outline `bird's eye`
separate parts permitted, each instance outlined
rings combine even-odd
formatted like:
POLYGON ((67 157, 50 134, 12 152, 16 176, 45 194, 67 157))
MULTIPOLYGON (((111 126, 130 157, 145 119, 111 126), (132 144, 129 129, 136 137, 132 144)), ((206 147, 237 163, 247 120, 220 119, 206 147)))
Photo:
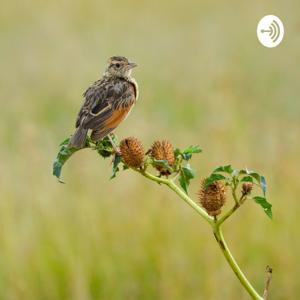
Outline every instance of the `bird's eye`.
POLYGON ((120 66, 119 62, 118 64, 117 62, 116 67, 119 68, 120 66))

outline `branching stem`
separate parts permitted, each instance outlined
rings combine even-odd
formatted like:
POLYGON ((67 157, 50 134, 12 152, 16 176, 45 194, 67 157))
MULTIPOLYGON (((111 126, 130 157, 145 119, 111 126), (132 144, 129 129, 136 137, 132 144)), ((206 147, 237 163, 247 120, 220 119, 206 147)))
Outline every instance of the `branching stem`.
POLYGON ((247 197, 246 196, 245 194, 242 195, 238 201, 238 199, 236 195, 236 190, 234 190, 232 195, 235 200, 235 204, 228 212, 224 214, 222 218, 220 218, 217 222, 218 226, 219 226, 235 212, 245 201, 247 197))
POLYGON ((167 185, 170 189, 171 189, 182 199, 190 206, 199 214, 209 223, 212 225, 214 221, 213 217, 209 216, 205 210, 203 209, 198 205, 182 190, 171 180, 162 178, 155 176, 148 172, 143 170, 141 171, 138 170, 142 175, 153 181, 167 185))
POLYGON ((260 296, 248 280, 238 265, 230 251, 226 243, 221 230, 221 226, 224 222, 227 219, 237 210, 246 199, 246 195, 242 195, 240 199, 236 196, 236 185, 234 186, 232 194, 235 202, 235 204, 222 218, 218 220, 214 218, 207 214, 207 212, 198 205, 181 189, 176 185, 172 179, 167 179, 156 176, 148 172, 144 169, 134 169, 138 172, 147 178, 157 183, 166 185, 172 190, 199 214, 212 226, 214 235, 219 246, 225 258, 233 271, 252 299, 259 300, 263 300, 264 298, 260 296))

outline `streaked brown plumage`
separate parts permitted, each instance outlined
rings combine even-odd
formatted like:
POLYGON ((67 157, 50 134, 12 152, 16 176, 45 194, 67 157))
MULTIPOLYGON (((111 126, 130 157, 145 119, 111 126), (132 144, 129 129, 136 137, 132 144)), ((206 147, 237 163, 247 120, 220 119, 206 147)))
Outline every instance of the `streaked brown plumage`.
POLYGON ((108 66, 102 78, 90 86, 83 95, 84 99, 84 102, 79 112, 76 122, 76 130, 70 140, 69 147, 81 148, 85 145, 86 137, 89 129, 92 129, 91 138, 95 141, 99 141, 109 134, 127 117, 138 97, 138 87, 136 81, 131 75, 131 69, 138 65, 129 61, 126 57, 118 56, 113 56, 108 61, 108 66))

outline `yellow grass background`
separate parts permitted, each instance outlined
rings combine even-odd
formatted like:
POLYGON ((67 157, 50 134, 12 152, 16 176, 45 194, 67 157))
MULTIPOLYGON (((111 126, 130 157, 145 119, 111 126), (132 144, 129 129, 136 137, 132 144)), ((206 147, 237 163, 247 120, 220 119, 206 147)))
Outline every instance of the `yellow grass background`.
POLYGON ((180 148, 198 143, 205 151, 192 161, 198 175, 191 185, 190 193, 195 199, 201 176, 206 176, 216 165, 232 163, 237 168, 248 167, 259 171, 267 177, 268 199, 273 204, 274 220, 270 221, 256 204, 248 202, 224 225, 225 235, 232 250, 242 268, 258 290, 263 291, 265 264, 275 267, 270 299, 297 299, 300 293, 299 188, 300 123, 299 84, 300 39, 299 2, 295 0, 281 1, 147 1, 19 1, 13 0, 1 3, 0 18, 0 43, 1 137, 0 160, 0 299, 173 299, 249 299, 222 256, 206 223, 171 192, 126 170, 110 182, 111 168, 109 160, 103 160, 90 150, 77 153, 65 166, 63 173, 66 185, 59 184, 51 174, 51 168, 60 142, 73 132, 75 118, 82 101, 81 96, 86 87, 101 75, 108 57, 115 54, 128 56, 140 65, 134 73, 139 83, 141 92, 139 101, 129 117, 116 132, 119 138, 135 135, 142 140, 147 149, 155 139, 167 138, 180 148), (256 24, 261 17, 270 13, 278 15, 284 22, 286 30, 285 40, 277 49, 266 49, 256 39, 256 24))

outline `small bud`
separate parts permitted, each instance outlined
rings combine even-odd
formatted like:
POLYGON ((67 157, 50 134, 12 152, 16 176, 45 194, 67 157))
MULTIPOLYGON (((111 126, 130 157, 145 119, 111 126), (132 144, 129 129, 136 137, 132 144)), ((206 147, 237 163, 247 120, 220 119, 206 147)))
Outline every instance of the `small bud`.
POLYGON ((206 181, 206 179, 204 179, 201 184, 201 188, 198 194, 200 203, 205 210, 206 210, 208 214, 212 216, 216 216, 220 214, 221 213, 221 209, 225 203, 226 198, 225 187, 224 183, 221 181, 216 181, 207 186, 205 185, 206 181))
POLYGON ((242 189, 242 194, 245 195, 249 195, 251 192, 253 187, 253 183, 249 182, 245 182, 244 184, 243 182, 242 189))
POLYGON ((120 142, 120 148, 121 154, 125 163, 130 167, 136 168, 141 167, 144 161, 144 155, 145 157, 144 150, 142 144, 137 138, 133 137, 130 137, 125 139, 120 142))
MULTIPOLYGON (((161 141, 155 141, 153 144, 150 152, 152 157, 157 160, 165 160, 167 161, 169 166, 173 167, 175 163, 175 159, 173 147, 171 143, 165 140, 161 141)), ((161 174, 162 175, 170 175, 170 171, 165 169, 163 166, 156 166, 156 168, 161 174)))

